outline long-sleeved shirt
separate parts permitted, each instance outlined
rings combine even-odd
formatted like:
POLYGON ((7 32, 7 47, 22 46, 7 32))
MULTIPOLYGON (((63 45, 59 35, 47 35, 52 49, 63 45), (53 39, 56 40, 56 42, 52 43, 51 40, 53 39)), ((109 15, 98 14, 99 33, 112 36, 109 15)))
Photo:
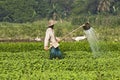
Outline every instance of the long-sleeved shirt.
POLYGON ((56 39, 54 35, 54 30, 52 28, 48 28, 46 31, 46 33, 44 41, 44 47, 48 46, 49 41, 51 44, 51 46, 55 47, 55 48, 59 46, 59 44, 56 40, 56 39))

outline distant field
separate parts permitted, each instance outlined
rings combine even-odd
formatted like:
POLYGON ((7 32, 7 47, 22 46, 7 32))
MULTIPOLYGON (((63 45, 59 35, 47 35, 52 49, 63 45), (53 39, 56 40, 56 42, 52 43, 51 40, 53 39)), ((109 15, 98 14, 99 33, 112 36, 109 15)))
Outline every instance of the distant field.
POLYGON ((91 50, 87 41, 86 42, 80 41, 82 42, 64 42, 60 43, 60 48, 63 53, 64 59, 58 60, 59 59, 49 60, 49 51, 47 52, 43 50, 43 43, 35 42, 23 42, 17 43, 19 42, 13 43, 0 43, 0 79, 3 80, 119 80, 120 78, 120 67, 120 43, 118 42, 101 42, 100 45, 100 49, 101 56, 100 56, 97 58, 93 58, 93 56, 91 50))
MULTIPOLYGON (((5 41, 10 40, 16 40, 31 41, 35 40, 36 37, 38 37, 42 39, 43 40, 45 35, 45 31, 47 27, 47 20, 42 20, 44 21, 37 21, 30 23, 15 23, 1 22, 0 25, 0 41, 5 40, 5 41)), ((119 30, 120 32, 120 27, 117 23, 117 25, 111 24, 113 25, 106 25, 108 24, 106 21, 106 24, 102 21, 101 25, 100 22, 98 24, 93 22, 92 21, 91 26, 95 29, 96 33, 97 37, 98 35, 99 40, 106 41, 115 41, 119 42, 120 40, 120 35, 119 30), (102 24, 103 23, 105 24, 102 24)), ((62 37, 69 33, 73 30, 77 28, 84 23, 86 22, 82 22, 78 25, 75 25, 70 22, 64 21, 61 23, 59 20, 58 22, 55 26, 55 35, 59 37, 62 37)), ((69 35, 68 38, 84 35, 85 35, 85 34, 82 28, 69 35)), ((66 40, 69 41, 69 40, 70 39, 66 40)))

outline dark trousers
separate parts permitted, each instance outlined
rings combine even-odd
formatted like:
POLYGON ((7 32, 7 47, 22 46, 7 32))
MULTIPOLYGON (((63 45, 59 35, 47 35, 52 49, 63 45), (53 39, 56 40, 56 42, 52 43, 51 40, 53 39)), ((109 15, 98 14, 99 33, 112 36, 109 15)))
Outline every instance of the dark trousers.
POLYGON ((51 47, 50 52, 50 59, 57 58, 62 59, 62 54, 59 48, 57 47, 58 48, 51 47))

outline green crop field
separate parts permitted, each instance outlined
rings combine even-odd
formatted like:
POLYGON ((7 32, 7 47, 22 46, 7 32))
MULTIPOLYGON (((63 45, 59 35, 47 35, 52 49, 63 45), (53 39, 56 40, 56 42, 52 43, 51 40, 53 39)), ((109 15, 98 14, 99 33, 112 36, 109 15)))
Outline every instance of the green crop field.
MULTIPOLYGON (((120 80, 120 0, 0 0, 0 80, 120 80), (62 59, 55 58, 51 60, 50 58, 50 52, 44 50, 44 44, 45 38, 49 32, 50 31, 46 31, 48 28, 54 26, 54 34, 51 35, 57 39, 61 39, 59 47, 62 53, 63 57, 62 59), (54 20, 52 26, 50 26, 52 20, 54 20)), ((56 40, 52 40, 52 37, 50 36, 49 42, 53 42, 56 40)), ((56 51, 51 50, 52 53, 56 51)))
POLYGON ((43 50, 43 43, 35 42, 27 42, 5 43, 0 43, 0 80, 119 80, 120 78, 120 43, 118 42, 101 42, 100 45, 100 56, 96 58, 94 58, 88 43, 86 40, 86 42, 80 41, 82 42, 64 42, 60 43, 60 48, 63 54, 64 58, 60 60, 58 59, 49 60, 49 51, 47 51, 47 52, 43 50))

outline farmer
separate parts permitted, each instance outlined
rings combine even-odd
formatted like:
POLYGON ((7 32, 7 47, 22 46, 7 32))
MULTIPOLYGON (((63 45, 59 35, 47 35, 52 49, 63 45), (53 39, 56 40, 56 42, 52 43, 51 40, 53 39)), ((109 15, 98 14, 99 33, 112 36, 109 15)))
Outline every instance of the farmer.
POLYGON ((48 24, 48 28, 47 28, 45 37, 44 42, 44 48, 46 51, 50 49, 50 59, 56 58, 61 59, 62 58, 62 54, 59 48, 59 43, 57 42, 60 42, 60 39, 55 37, 54 32, 54 24, 56 24, 56 21, 52 20, 49 20, 48 24), (49 45, 50 42, 50 47, 49 45))

